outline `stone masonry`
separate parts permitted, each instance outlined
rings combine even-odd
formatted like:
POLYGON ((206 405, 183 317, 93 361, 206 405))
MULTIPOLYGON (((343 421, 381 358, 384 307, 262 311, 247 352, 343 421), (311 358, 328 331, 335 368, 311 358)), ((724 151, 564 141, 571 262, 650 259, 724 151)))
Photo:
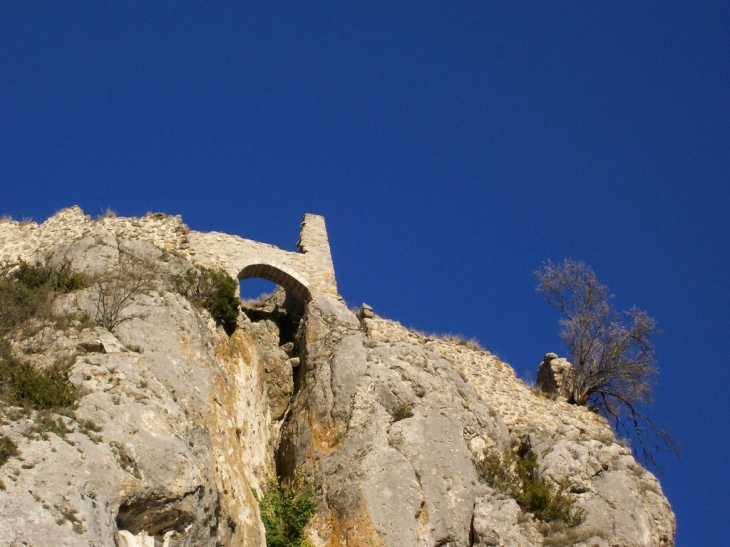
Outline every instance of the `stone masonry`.
POLYGON ((557 354, 553 353, 547 353, 544 357, 542 362, 539 366, 537 373, 536 387, 540 391, 552 395, 569 399, 571 393, 570 378, 572 367, 571 363, 565 358, 559 358, 557 354))
POLYGON ((563 399, 554 400, 538 394, 516 376, 514 369, 486 350, 473 348, 450 341, 448 337, 429 335, 403 327, 400 323, 374 315, 370 308, 368 316, 362 320, 368 334, 373 341, 392 344, 401 343, 420 345, 439 354, 453 365, 464 381, 473 387, 485 402, 499 414, 510 432, 518 438, 524 437, 537 427, 565 438, 587 438, 614 439, 613 433, 606 419, 583 406, 569 404, 563 399))
POLYGON ((0 262, 13 262, 19 259, 34 260, 59 243, 71 243, 80 239, 111 233, 122 239, 148 241, 166 252, 179 255, 197 265, 223 269, 233 277, 241 280, 256 277, 267 279, 282 286, 304 302, 323 294, 337 295, 336 281, 324 218, 318 215, 306 214, 302 223, 297 252, 284 251, 274 246, 223 233, 191 231, 182 221, 181 217, 151 212, 140 218, 127 218, 108 216, 93 220, 78 207, 74 206, 60 211, 41 224, 8 220, 0 221, 0 262))

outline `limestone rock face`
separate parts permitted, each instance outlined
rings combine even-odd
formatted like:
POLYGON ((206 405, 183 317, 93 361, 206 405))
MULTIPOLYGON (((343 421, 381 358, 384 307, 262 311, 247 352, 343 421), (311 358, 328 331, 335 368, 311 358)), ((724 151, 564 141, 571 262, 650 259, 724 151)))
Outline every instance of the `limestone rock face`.
MULTIPOLYGON (((149 215, 141 219, 105 218, 94 222, 73 207, 40 225, 0 222, 0 258, 70 260, 76 270, 99 275, 130 255, 157 265, 154 289, 135 296, 112 331, 77 317, 96 315, 94 287, 56 297, 54 310, 77 318, 62 325, 45 325, 12 336, 12 353, 41 369, 60 361, 70 363, 70 378, 80 398, 68 416, 1 405, 0 435, 16 442, 19 452, 0 467, 0 544, 35 546, 266 546, 258 501, 274 470, 282 479, 304 477, 313 487, 318 509, 306 532, 314 547, 528 547, 545 545, 673 547, 676 520, 656 478, 635 462, 630 450, 617 441, 605 419, 564 399, 541 396, 515 377, 513 369, 485 350, 461 339, 423 335, 380 317, 366 304, 354 315, 331 289, 336 285, 319 233, 300 242, 300 251, 311 254, 308 264, 326 262, 328 290, 316 291, 305 305, 280 292, 262 302, 247 304, 238 319, 238 327, 229 337, 208 315, 170 288, 169 278, 192 267, 198 239, 207 243, 205 266, 214 266, 216 240, 225 253, 227 270, 235 271, 235 253, 247 240, 233 241, 223 234, 192 234, 178 217, 149 215), (574 528, 541 522, 509 496, 482 482, 475 465, 490 451, 502 452, 518 448, 536 457, 535 472, 547 484, 565 484, 586 518, 574 528)), ((564 365, 551 353, 543 360, 554 381, 564 365)))
POLYGON ((547 537, 557 544, 673 546, 675 520, 655 478, 636 463, 629 450, 616 442, 605 420, 579 407, 537 396, 515 377, 513 370, 485 351, 410 331, 391 321, 361 315, 361 324, 334 301, 313 301, 307 310, 302 335, 305 351, 300 389, 294 398, 291 417, 285 426, 278 456, 279 468, 287 474, 300 465, 311 476, 321 497, 319 511, 312 528, 314 545, 513 546, 542 545, 547 537), (580 526, 568 530, 539 522, 512 499, 479 482, 473 462, 482 458, 486 450, 504 450, 521 444, 537 457, 537 470, 542 479, 554 485, 566 480, 586 518, 580 526))
MULTIPOLYGON (((271 422, 265 388, 265 357, 251 335, 242 328, 229 337, 181 296, 159 284, 157 289, 139 296, 124 310, 125 320, 112 332, 97 326, 59 330, 45 329, 32 337, 17 341, 17 348, 28 352, 28 360, 37 365, 72 357, 70 380, 81 396, 71 416, 42 416, 6 406, 0 433, 14 440, 20 452, 0 469, 3 487, 0 491, 0 538, 14 540, 16 545, 46 546, 101 545, 139 546, 156 544, 196 546, 235 545, 265 545, 264 534, 252 488, 258 488, 273 460, 269 444, 271 422)), ((121 247, 147 258, 150 252, 159 258, 160 249, 118 239, 107 232, 90 242, 85 238, 55 251, 73 259, 78 270, 99 270, 116 264, 121 247)), ((94 314, 92 288, 59 298, 57 308, 94 314)), ((180 266, 161 264, 160 279, 180 266)))
POLYGON ((471 447, 508 446, 508 431, 500 418, 491 411, 449 363, 438 354, 406 342, 387 344, 370 341, 355 317, 335 299, 311 302, 304 323, 303 386, 295 398, 291 417, 285 426, 279 458, 283 470, 301 466, 312 476, 323 498, 315 527, 320 545, 377 545, 469 545, 474 501, 485 491, 476 474, 471 447))
POLYGON ((478 498, 475 503, 472 533, 473 547, 494 547, 499 546, 522 547, 531 547, 542 543, 538 532, 531 526, 520 523, 521 512, 520 508, 515 500, 490 489, 488 495, 478 498))

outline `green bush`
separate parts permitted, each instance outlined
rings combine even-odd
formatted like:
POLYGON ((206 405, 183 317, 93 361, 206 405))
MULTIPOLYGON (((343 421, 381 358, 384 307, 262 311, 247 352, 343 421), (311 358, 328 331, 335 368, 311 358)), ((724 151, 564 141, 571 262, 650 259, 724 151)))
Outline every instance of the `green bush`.
POLYGON ((57 294, 78 290, 87 286, 89 281, 86 276, 73 272, 70 262, 66 260, 57 265, 51 265, 50 259, 32 264, 21 260, 15 264, 5 264, 0 269, 0 397, 10 404, 42 410, 57 410, 72 406, 77 398, 77 392, 68 381, 68 365, 58 365, 45 369, 39 369, 28 363, 19 361, 12 354, 10 340, 11 334, 27 335, 26 325, 33 319, 32 324, 41 325, 51 322, 58 326, 68 322, 70 316, 59 316, 53 313, 53 300, 57 294))
POLYGON ((300 475, 295 485, 279 483, 275 477, 270 481, 268 490, 259 503, 260 514, 266 533, 266 547, 307 547, 310 543, 303 530, 316 512, 316 504, 311 487, 305 484, 300 475))
POLYGON ((13 270, 9 278, 14 281, 17 281, 20 285, 29 289, 36 289, 50 284, 50 269, 37 264, 30 264, 22 260, 13 270))
POLYGON ((508 450, 503 453, 493 451, 485 453, 483 461, 474 462, 480 479, 494 488, 513 497, 524 511, 533 513, 536 518, 544 522, 563 522, 570 526, 576 526, 584 520, 585 513, 582 509, 575 506, 577 500, 570 494, 567 480, 553 486, 545 482, 538 477, 536 469, 536 459, 533 455, 523 457, 508 450))
POLYGON ((89 286, 90 282, 85 275, 73 272, 70 261, 65 260, 55 267, 48 260, 32 264, 21 260, 16 264, 7 264, 2 267, 2 275, 0 275, 0 336, 4 336, 34 317, 53 318, 51 311, 53 298, 56 294, 72 292, 89 286))
POLYGON ((13 440, 6 436, 0 436, 0 467, 6 463, 9 458, 18 455, 19 453, 16 443, 13 440))
POLYGON ((194 306, 206 309, 211 315, 218 325, 222 325, 229 335, 235 330, 240 307, 240 301, 237 295, 238 283, 223 270, 201 267, 197 269, 190 269, 183 275, 172 275, 172 282, 173 288, 188 299, 194 306))
POLYGON ((45 287, 58 292, 68 293, 88 287, 90 283, 89 278, 83 274, 74 272, 71 263, 68 259, 63 259, 59 265, 52 265, 49 260, 31 264, 21 260, 12 273, 12 278, 31 289, 45 287))
POLYGON ((77 398, 77 392, 69 381, 66 367, 58 366, 47 369, 39 369, 28 363, 20 362, 6 355, 0 357, 0 392, 5 400, 13 405, 26 406, 41 410, 47 409, 55 410, 72 406, 77 398))
POLYGON ((395 423, 407 418, 413 417, 413 406, 409 403, 403 403, 394 407, 390 412, 390 413, 395 423))
POLYGON ((6 277, 0 277, 0 336, 3 336, 22 325, 36 314, 41 307, 47 302, 50 292, 46 287, 30 287, 12 278, 6 277))

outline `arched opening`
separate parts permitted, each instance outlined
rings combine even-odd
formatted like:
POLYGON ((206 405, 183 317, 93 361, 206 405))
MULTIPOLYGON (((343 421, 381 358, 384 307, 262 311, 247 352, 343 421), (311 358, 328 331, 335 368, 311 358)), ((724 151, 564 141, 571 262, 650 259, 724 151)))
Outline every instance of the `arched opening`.
POLYGON ((281 286, 294 297, 305 303, 309 301, 311 297, 310 291, 302 281, 297 278, 294 274, 287 272, 280 268, 269 264, 258 263, 249 265, 243 268, 238 276, 239 281, 252 278, 261 278, 272 282, 281 286))
POLYGON ((276 344, 281 351, 270 351, 266 361, 265 374, 271 416, 273 420, 283 420, 299 385, 296 379, 302 375, 300 364, 300 326, 305 310, 305 304, 310 298, 310 292, 297 275, 267 264, 253 264, 242 269, 238 275, 242 300, 241 311, 249 321, 244 321, 243 328, 252 328, 256 336, 257 343, 272 349, 271 344, 276 344))
POLYGON ((241 310, 253 322, 264 320, 269 320, 275 323, 279 329, 279 343, 291 357, 298 355, 298 332, 301 320, 304 314, 304 306, 312 298, 308 289, 296 273, 290 273, 279 267, 262 263, 247 265, 238 273, 242 302, 241 310))

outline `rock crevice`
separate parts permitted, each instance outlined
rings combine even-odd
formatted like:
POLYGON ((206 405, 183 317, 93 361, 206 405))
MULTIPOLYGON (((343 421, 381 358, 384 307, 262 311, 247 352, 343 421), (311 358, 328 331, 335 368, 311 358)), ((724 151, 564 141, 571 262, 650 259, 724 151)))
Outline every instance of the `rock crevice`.
MULTIPOLYGON (((106 218, 92 221, 78 208, 67 209, 40 225, 0 221, 0 259, 68 258, 77 270, 97 274, 115 266, 125 253, 156 263, 158 280, 153 289, 135 297, 113 332, 78 320, 48 325, 30 335, 11 335, 9 350, 40 370, 62 359, 79 400, 65 415, 25 410, 3 402, 0 435, 16 444, 18 453, 0 467, 0 537, 36 547, 115 545, 119 547, 163 546, 266 546, 265 533, 258 503, 274 472, 284 480, 302 477, 311 484, 319 507, 306 532, 313 547, 462 547, 563 545, 673 547, 675 518, 656 478, 635 461, 630 450, 617 441, 604 418, 557 397, 540 396, 518 379, 511 367, 484 349, 448 337, 428 336, 378 316, 368 305, 353 314, 338 297, 323 218, 309 217, 296 254, 224 234, 191 232, 178 216, 148 215, 141 219, 106 218), (307 298, 279 291, 264 301, 246 303, 230 336, 207 314, 170 289, 163 279, 200 264, 238 273, 265 251, 268 260, 302 274, 311 292, 307 298), (586 519, 570 530, 539 521, 510 497, 483 483, 474 464, 488 453, 509 451, 527 442, 536 459, 535 473, 548 484, 567 483, 586 519)), ((93 289, 58 296, 53 305, 59 312, 93 315, 93 289)), ((544 361, 557 387, 562 364, 548 355, 544 361)))

